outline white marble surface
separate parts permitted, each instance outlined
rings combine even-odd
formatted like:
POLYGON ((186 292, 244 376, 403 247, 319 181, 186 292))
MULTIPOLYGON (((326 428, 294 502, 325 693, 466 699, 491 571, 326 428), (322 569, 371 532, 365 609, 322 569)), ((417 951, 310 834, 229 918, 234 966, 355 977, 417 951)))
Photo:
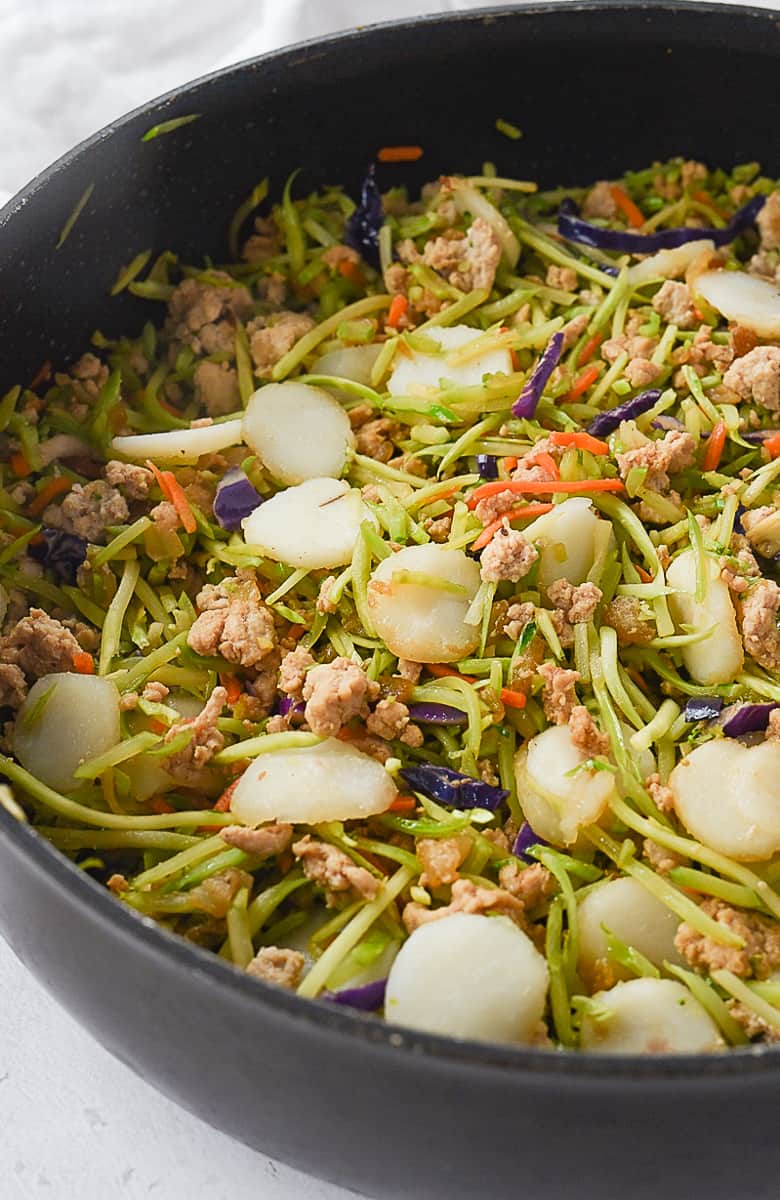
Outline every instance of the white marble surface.
MULTIPOLYGON (((171 1104, 102 1050, 39 987, 0 940, 0 1200, 95 1200, 99 1197, 223 1200, 252 1195, 265 1200, 347 1200, 347 1191, 306 1178, 229 1140, 171 1104)), ((205 71, 288 43, 348 26, 423 12, 479 7, 470 0, 392 0, 303 0, 123 0, 0 0, 0 203, 69 146, 134 106, 205 71)), ((780 8, 778 0, 752 0, 765 7, 780 8)))

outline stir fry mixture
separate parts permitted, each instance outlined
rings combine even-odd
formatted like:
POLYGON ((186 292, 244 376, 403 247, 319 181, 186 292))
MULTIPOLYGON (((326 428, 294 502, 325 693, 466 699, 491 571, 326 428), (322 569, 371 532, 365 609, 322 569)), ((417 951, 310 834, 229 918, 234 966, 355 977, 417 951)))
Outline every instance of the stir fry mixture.
POLYGON ((45 364, 29 386, 14 386, 0 402, 1 704, 4 708, 3 803, 130 907, 264 982, 383 1016, 398 1025, 463 1037, 612 1053, 703 1052, 780 1038, 780 244, 780 190, 751 163, 728 172, 677 159, 606 182, 551 191, 495 174, 443 177, 412 198, 396 182, 416 148, 389 148, 355 199, 333 186, 307 196, 295 175, 272 205, 265 180, 235 213, 225 263, 192 265, 146 251, 121 270, 114 287, 160 305, 138 337, 93 336, 91 349, 64 371, 45 364))

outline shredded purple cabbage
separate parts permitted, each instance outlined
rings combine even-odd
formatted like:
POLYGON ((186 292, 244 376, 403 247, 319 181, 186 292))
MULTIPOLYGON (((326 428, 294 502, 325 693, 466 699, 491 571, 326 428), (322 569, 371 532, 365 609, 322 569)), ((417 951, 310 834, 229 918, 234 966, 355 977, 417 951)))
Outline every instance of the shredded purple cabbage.
POLYGON ((753 443, 759 444, 769 438, 780 434, 780 429, 773 428, 765 429, 747 431, 741 434, 744 440, 753 443))
POLYGON ((634 419, 650 409, 657 402, 661 395, 660 389, 650 389, 627 400, 614 408, 599 414, 588 426, 588 431, 591 435, 602 437, 614 431, 623 420, 634 419))
POLYGON ((513 416, 520 418, 532 418, 543 393, 545 387, 563 352, 564 338, 562 332, 558 332, 553 335, 539 360, 530 377, 526 382, 518 398, 512 406, 513 416))
POLYGON ((302 715, 305 711, 305 704, 301 701, 297 701, 288 696, 283 696, 279 698, 276 708, 278 715, 286 716, 292 713, 302 715))
POLYGON ((705 238, 714 242, 717 247, 729 244, 743 231, 754 224, 757 215, 765 202, 765 196, 755 196, 737 211, 725 227, 721 229, 694 227, 680 227, 655 231, 649 234, 643 234, 633 231, 609 229, 596 226, 579 216, 577 208, 571 199, 565 199, 561 204, 558 217, 558 233, 567 240, 604 250, 635 254, 648 254, 667 249, 671 249, 705 238))
POLYGON ((661 414, 652 421, 652 427, 667 430, 685 430, 685 424, 677 418, 668 414, 661 414))
POLYGON ((228 471, 218 484, 213 509, 216 520, 223 529, 234 531, 240 529, 242 521, 262 503, 262 498, 253 486, 244 472, 237 467, 228 471))
POLYGON ((384 1003, 387 981, 387 977, 361 986, 342 989, 336 992, 324 992, 321 998, 331 1003, 357 1009, 366 1012, 373 1012, 380 1008, 384 1003))
POLYGON ((524 822, 519 831, 512 846, 512 854, 527 862, 531 863, 535 861, 528 853, 529 849, 533 846, 538 845, 550 845, 545 840, 535 833, 528 823, 524 822))
POLYGON ((463 712, 455 707, 443 704, 429 703, 420 703, 409 707, 409 716, 414 721, 442 725, 462 725, 467 723, 469 717, 463 712))
POLYGON ((485 480, 496 480, 498 477, 498 462, 496 456, 487 454, 477 454, 477 466, 480 477, 485 480))
POLYGON ((722 726, 724 735, 731 737, 737 737, 748 733, 766 730, 771 712, 778 706, 774 702, 742 704, 730 711, 722 726))
POLYGON ((494 786, 483 781, 460 773, 450 768, 431 764, 420 764, 413 767, 404 768, 398 773, 412 789, 442 804, 462 810, 478 808, 494 811, 505 801, 509 794, 506 790, 494 786))
POLYGON ((720 715, 723 705, 723 700, 715 696, 698 696, 689 698, 685 705, 684 716, 686 721, 693 722, 716 719, 720 715))
POLYGON ((364 259, 378 271, 380 267, 379 250, 379 234, 384 218, 381 194, 375 179, 375 164, 371 163, 362 185, 360 202, 346 223, 344 239, 347 245, 359 252, 364 259))
POLYGON ((43 541, 29 546, 29 555, 51 570, 58 584, 75 585, 78 569, 86 559, 88 542, 78 535, 45 526, 41 531, 43 541))

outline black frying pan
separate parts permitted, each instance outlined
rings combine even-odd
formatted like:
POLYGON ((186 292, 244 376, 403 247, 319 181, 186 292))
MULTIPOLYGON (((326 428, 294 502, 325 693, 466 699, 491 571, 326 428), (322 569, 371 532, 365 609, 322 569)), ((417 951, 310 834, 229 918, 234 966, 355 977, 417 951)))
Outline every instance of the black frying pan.
MULTIPOLYGON (((503 173, 555 182, 588 181, 678 153, 726 165, 756 158, 774 175, 780 174, 778 75, 780 64, 780 14, 748 8, 652 3, 555 3, 426 19, 357 32, 288 50, 217 74, 141 109, 61 159, 0 212, 0 389, 32 378, 44 358, 62 362, 79 354, 93 329, 136 333, 149 312, 133 297, 106 298, 119 265, 150 245, 190 256, 224 255, 227 220, 254 183, 268 172, 277 190, 290 170, 303 164, 302 185, 342 182, 353 189, 381 144, 420 143, 426 156, 402 175, 413 186, 444 171, 474 171, 491 158, 503 173), (169 136, 143 144, 140 135, 156 122, 193 112, 202 118, 169 136), (75 203, 92 182, 95 189, 63 249, 55 250, 58 234, 75 203), (510 143, 494 130, 499 115, 522 126, 523 140, 510 143)), ((776 1197, 780 1186, 780 1049, 749 1049, 709 1058, 610 1059, 452 1041, 393 1029, 370 1018, 273 990, 136 916, 0 808, 0 927, 29 968, 110 1050, 157 1086, 214 1125, 298 1167, 380 1197, 509 1198, 521 1193, 575 1200, 776 1197)), ((380 184, 401 178, 400 168, 383 167, 380 184)))

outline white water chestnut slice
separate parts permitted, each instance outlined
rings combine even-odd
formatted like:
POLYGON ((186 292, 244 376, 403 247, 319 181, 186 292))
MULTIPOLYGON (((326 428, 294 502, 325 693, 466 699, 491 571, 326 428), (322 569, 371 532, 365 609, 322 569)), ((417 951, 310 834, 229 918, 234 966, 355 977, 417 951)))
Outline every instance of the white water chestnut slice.
POLYGON ((318 745, 277 750, 261 755, 250 763, 240 778, 231 800, 231 813, 243 824, 253 826, 272 821, 306 824, 361 819, 387 810, 397 795, 396 785, 382 764, 348 744, 335 739, 329 739, 318 745))
POLYGON ((580 769, 584 757, 573 742, 567 724, 550 727, 529 740, 515 757, 515 772, 519 799, 526 819, 537 835, 556 846, 569 846, 575 843, 582 828, 598 821, 616 792, 613 772, 580 769))
MULTIPOLYGON (((673 943, 680 919, 635 879, 623 876, 600 884, 584 896, 578 906, 579 934, 579 970, 584 980, 593 986, 601 965, 607 961, 607 936, 605 928, 656 966, 661 967, 664 961, 679 962, 680 958, 673 943)), ((614 980, 634 978, 631 971, 613 960, 608 965, 614 980)))
POLYGON ((603 1015, 586 1014, 583 1018, 581 1033, 581 1049, 587 1052, 610 1054, 691 1054, 713 1052, 724 1048, 724 1043, 714 1021, 683 984, 670 980, 650 978, 639 978, 617 983, 614 987, 596 994, 593 999, 604 1008, 603 1015))
POLYGON ((321 388, 294 381, 270 383, 255 391, 249 400, 243 420, 243 438, 272 475, 284 484, 293 485, 307 480, 327 476, 337 478, 343 473, 349 451, 355 444, 348 416, 336 399, 321 388))
POLYGON ((608 525, 597 514, 588 500, 583 497, 573 497, 557 505, 549 512, 534 520, 523 532, 527 540, 536 544, 540 551, 539 582, 545 588, 558 579, 564 578, 576 586, 585 581, 600 547, 600 537, 608 525))
POLYGON ((79 786, 80 782, 73 774, 81 763, 96 757, 120 743, 119 693, 114 683, 98 676, 73 673, 56 673, 41 677, 32 687, 19 711, 14 728, 13 749, 20 762, 41 781, 57 791, 68 792, 79 786))
POLYGON ((705 594, 701 601, 696 601, 696 556, 694 550, 686 550, 674 559, 666 573, 668 585, 677 590, 668 599, 670 612, 677 626, 702 632, 712 628, 712 634, 700 641, 679 647, 682 660, 691 677, 700 684, 715 685, 730 682, 741 672, 743 664, 743 649, 728 585, 721 577, 717 561, 710 555, 704 555, 706 584, 705 594))
POLYGON ((382 347, 382 343, 348 347, 331 351, 316 360, 311 369, 311 374, 330 376, 349 380, 365 386, 369 386, 374 365, 382 347))
POLYGON ((419 662, 450 662, 466 656, 474 650, 479 641, 479 628, 465 622, 465 618, 480 586, 480 567, 462 551, 433 543, 404 548, 385 559, 374 569, 368 584, 368 603, 377 633, 394 655, 419 662))
POLYGON ((673 794, 675 811, 686 829, 701 842, 712 849, 741 861, 764 861, 780 851, 780 743, 771 740, 747 747, 735 739, 724 737, 707 742, 695 748, 679 762, 670 775, 668 782, 673 794))
POLYGON ((740 271, 716 270, 706 272, 698 276, 695 287, 698 294, 709 304, 726 318, 750 329, 763 338, 780 338, 780 288, 777 283, 740 271))
POLYGON ((178 464, 189 464, 197 462, 201 455, 215 453, 227 448, 241 444, 244 440, 242 418, 231 420, 195 428, 165 431, 163 432, 114 437, 112 441, 112 451, 124 458, 142 461, 149 459, 156 463, 167 462, 178 464))
POLYGON ((544 1010, 548 981, 547 964, 530 939, 507 918, 460 913, 418 927, 400 949, 388 976, 384 1014, 391 1023, 448 1036, 505 1042, 528 1043, 537 1035, 544 1010))
POLYGON ((409 356, 396 355, 394 367, 387 381, 387 389, 392 396, 413 395, 416 388, 424 387, 439 389, 443 380, 450 385, 460 387, 480 385, 484 375, 498 373, 509 374, 512 370, 511 351, 503 349, 493 349, 458 365, 447 363, 447 352, 457 349, 482 336, 483 331, 463 325, 456 325, 451 327, 430 327, 424 331, 426 337, 440 345, 442 352, 438 354, 410 351, 409 356))
POLYGON ((268 557, 296 568, 311 569, 342 566, 350 562, 362 521, 368 520, 375 524, 375 519, 363 501, 359 490, 351 488, 346 482, 331 478, 315 478, 277 493, 254 510, 241 524, 247 544, 257 547, 268 557))

